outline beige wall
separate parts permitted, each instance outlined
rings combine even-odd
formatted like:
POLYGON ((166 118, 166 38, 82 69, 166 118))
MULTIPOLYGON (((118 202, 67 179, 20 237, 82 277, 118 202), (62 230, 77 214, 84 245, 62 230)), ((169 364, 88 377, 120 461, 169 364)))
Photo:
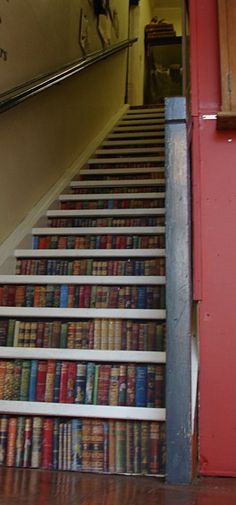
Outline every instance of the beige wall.
POLYGON ((30 210, 83 151, 89 143, 124 104, 127 51, 123 51, 110 58, 89 68, 78 76, 32 98, 13 109, 0 115, 0 151, 1 155, 0 174, 0 244, 8 236, 23 219, 30 210))
POLYGON ((129 66, 128 98, 128 102, 131 104, 143 104, 144 85, 145 63, 144 28, 151 21, 152 13, 151 0, 142 0, 139 5, 139 6, 131 8, 130 14, 131 36, 138 36, 138 42, 134 45, 130 51, 129 66))
POLYGON ((164 18, 166 23, 172 23, 174 26, 175 31, 177 36, 181 36, 182 34, 182 12, 181 7, 170 8, 166 7, 164 8, 156 7, 153 12, 158 18, 158 19, 162 19, 164 18))

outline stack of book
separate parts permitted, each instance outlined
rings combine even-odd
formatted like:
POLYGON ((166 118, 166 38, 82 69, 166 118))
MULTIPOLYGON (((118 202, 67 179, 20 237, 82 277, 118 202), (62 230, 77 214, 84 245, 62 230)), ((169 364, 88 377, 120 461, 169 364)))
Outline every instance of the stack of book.
POLYGON ((16 250, 16 277, 11 275, 0 278, 0 409, 5 414, 0 416, 0 465, 53 470, 85 471, 111 473, 157 475, 165 473, 165 281, 165 237, 164 124, 162 108, 139 108, 128 112, 77 176, 45 216, 45 227, 32 229, 32 249, 16 250))

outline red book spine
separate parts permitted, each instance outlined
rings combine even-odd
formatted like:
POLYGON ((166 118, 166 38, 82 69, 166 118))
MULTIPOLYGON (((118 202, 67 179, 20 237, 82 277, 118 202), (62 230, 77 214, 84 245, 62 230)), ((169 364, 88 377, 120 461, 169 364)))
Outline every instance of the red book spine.
POLYGON ((46 376, 47 372, 47 361, 41 361, 41 359, 38 363, 37 381, 36 386, 36 401, 41 402, 43 402, 45 397, 46 376))
POLYGON ((100 368, 99 372, 98 387, 98 391, 97 404, 100 405, 107 405, 108 403, 109 393, 110 379, 111 365, 101 365, 100 368))
POLYGON ((66 362, 62 362, 61 365, 61 373, 60 382, 59 401, 61 403, 66 403, 67 401, 67 389, 68 371, 68 363, 66 362))
POLYGON ((15 460, 16 441, 17 429, 17 418, 11 418, 9 419, 8 428, 7 448, 6 457, 6 466, 10 467, 15 465, 15 460))
POLYGON ((46 417, 43 421, 43 426, 42 447, 42 468, 49 470, 52 469, 53 445, 53 419, 47 418, 46 417))
POLYGON ((75 382, 76 380, 77 366, 76 362, 70 362, 68 365, 67 385, 66 398, 66 403, 74 403, 75 382))

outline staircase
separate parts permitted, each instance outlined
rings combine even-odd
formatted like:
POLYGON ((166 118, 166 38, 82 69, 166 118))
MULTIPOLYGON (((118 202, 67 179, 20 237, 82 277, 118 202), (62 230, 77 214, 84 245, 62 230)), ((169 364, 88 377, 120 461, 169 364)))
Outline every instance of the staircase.
POLYGON ((160 107, 131 107, 65 191, 47 212, 47 226, 32 228, 32 249, 16 249, 16 275, 0 275, 0 409, 3 414, 0 419, 0 465, 65 470, 154 475, 165 475, 165 408, 164 393, 165 339, 165 193, 164 166, 164 110, 160 107))

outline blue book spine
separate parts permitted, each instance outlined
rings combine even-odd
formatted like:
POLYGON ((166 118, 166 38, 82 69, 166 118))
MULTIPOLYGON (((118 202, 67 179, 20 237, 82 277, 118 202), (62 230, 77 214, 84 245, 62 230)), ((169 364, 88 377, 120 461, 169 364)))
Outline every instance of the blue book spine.
POLYGON ((38 249, 39 237, 37 236, 33 236, 32 239, 32 248, 34 249, 38 249))
POLYGON ((104 443, 103 448, 104 446, 104 459, 103 457, 104 466, 103 470, 104 472, 108 472, 109 470, 109 422, 104 420, 103 425, 104 443))
POLYGON ((56 364, 55 375, 54 388, 53 401, 57 403, 58 401, 59 403, 60 384, 61 370, 61 362, 57 361, 56 364))
POLYGON ((72 419, 72 451, 71 470, 74 471, 80 471, 82 468, 82 420, 80 419, 72 419))
POLYGON ((29 393, 28 395, 29 401, 35 401, 36 395, 36 387, 37 377, 38 361, 36 360, 31 360, 30 381, 29 379, 29 393))
POLYGON ((146 407, 147 401, 147 366, 141 365, 137 365, 136 370, 136 376, 135 397, 135 403, 136 407, 146 407))
POLYGON ((86 380, 85 397, 85 404, 92 404, 93 402, 93 391, 94 387, 95 367, 95 363, 88 363, 87 366, 86 380))
POLYGON ((82 363, 78 363, 77 365, 77 369, 75 387, 75 392, 74 397, 75 399, 75 403, 83 404, 85 399, 86 376, 86 364, 82 363))
POLYGON ((60 289, 60 307, 63 308, 67 308, 68 306, 68 285, 62 285, 60 289))
POLYGON ((146 290, 144 286, 139 286, 138 289, 137 306, 138 309, 142 309, 146 308, 146 290))

